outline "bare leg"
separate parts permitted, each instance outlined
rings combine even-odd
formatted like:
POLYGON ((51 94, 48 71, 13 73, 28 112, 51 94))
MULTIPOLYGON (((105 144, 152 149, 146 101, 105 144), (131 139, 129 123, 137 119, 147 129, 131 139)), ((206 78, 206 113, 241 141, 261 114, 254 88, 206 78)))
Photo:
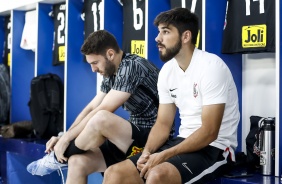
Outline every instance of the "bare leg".
POLYGON ((130 123, 124 119, 110 112, 104 110, 100 110, 102 111, 97 112, 93 118, 91 118, 83 130, 75 140, 75 145, 79 148, 83 150, 89 150, 93 148, 96 148, 103 144, 106 139, 110 140, 113 143, 118 147, 121 151, 126 152, 132 142, 133 142, 132 137, 132 129, 130 123))
POLYGON ((141 179, 136 167, 130 160, 126 160, 111 166, 105 171, 104 177, 103 184, 144 184, 144 183, 143 179, 141 179))
POLYGON ((165 162, 163 163, 158 165, 153 168, 149 171, 148 176, 146 182, 146 184, 155 184, 159 183, 164 184, 181 184, 181 176, 177 168, 173 165, 167 162, 165 162))
POLYGON ((76 183, 82 184, 86 184, 88 175, 94 172, 104 172, 106 168, 106 166, 103 155, 99 148, 94 149, 96 150, 91 150, 83 154, 79 154, 71 156, 68 161, 68 172, 67 177, 66 184, 78 184, 76 183))

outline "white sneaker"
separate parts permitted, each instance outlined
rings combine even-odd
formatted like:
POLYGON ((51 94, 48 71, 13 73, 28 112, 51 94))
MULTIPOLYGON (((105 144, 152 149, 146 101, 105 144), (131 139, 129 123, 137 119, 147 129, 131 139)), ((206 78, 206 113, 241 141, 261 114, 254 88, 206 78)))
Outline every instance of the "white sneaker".
POLYGON ((57 170, 59 170, 66 169, 68 165, 67 164, 63 164, 59 163, 55 158, 53 150, 51 153, 46 155, 41 159, 38 160, 31 163, 27 166, 27 171, 33 175, 37 175, 42 176, 49 174, 57 170))

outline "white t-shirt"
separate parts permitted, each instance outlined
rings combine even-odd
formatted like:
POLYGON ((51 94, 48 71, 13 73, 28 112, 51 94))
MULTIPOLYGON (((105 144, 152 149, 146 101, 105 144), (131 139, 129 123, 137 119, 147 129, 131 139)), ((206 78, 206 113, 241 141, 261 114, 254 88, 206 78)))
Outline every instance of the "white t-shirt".
POLYGON ((217 56, 213 54, 199 50, 195 48, 189 67, 187 68, 185 72, 180 68, 176 60, 173 59, 164 64, 159 74, 158 84, 159 100, 161 104, 175 103, 179 110, 181 122, 179 129, 179 137, 187 138, 189 136, 199 128, 201 127, 202 123, 201 117, 202 113, 202 106, 216 104, 225 103, 225 109, 223 118, 218 137, 215 141, 209 144, 225 151, 228 147, 234 157, 234 151, 237 146, 237 128, 240 117, 237 91, 231 72, 225 63, 217 56))

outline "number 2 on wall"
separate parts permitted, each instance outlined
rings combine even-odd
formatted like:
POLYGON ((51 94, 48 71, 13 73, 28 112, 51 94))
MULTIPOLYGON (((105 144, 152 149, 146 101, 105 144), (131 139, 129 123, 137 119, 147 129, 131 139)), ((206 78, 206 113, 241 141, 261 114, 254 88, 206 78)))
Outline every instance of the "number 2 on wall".
POLYGON ((64 13, 60 12, 59 12, 57 16, 57 19, 60 23, 58 27, 57 36, 57 40, 58 44, 64 44, 65 42, 64 34, 63 36, 62 33, 63 33, 65 26, 65 20, 64 13))

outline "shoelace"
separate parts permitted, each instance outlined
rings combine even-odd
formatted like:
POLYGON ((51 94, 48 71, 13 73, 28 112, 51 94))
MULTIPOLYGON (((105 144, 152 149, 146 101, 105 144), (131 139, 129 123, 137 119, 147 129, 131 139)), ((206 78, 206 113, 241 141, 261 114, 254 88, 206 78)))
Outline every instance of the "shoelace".
MULTIPOLYGON (((64 176, 62 170, 63 169, 59 166, 57 166, 58 170, 57 171, 59 176, 61 176, 62 182, 62 184, 65 184, 64 176)), ((47 163, 47 165, 50 164, 48 165, 53 166, 53 164, 51 164, 47 163)))
POLYGON ((61 175, 62 180, 62 184, 65 184, 64 176, 62 170, 60 166, 58 166, 58 173, 60 177, 61 175))
MULTIPOLYGON (((64 175, 62 171, 62 168, 59 166, 57 166, 58 170, 57 171, 59 176, 61 176, 62 182, 62 184, 65 184, 64 175)), ((47 163, 48 166, 48 164, 52 166, 52 164, 47 163)), ((46 163, 45 164, 46 166, 46 163)))

